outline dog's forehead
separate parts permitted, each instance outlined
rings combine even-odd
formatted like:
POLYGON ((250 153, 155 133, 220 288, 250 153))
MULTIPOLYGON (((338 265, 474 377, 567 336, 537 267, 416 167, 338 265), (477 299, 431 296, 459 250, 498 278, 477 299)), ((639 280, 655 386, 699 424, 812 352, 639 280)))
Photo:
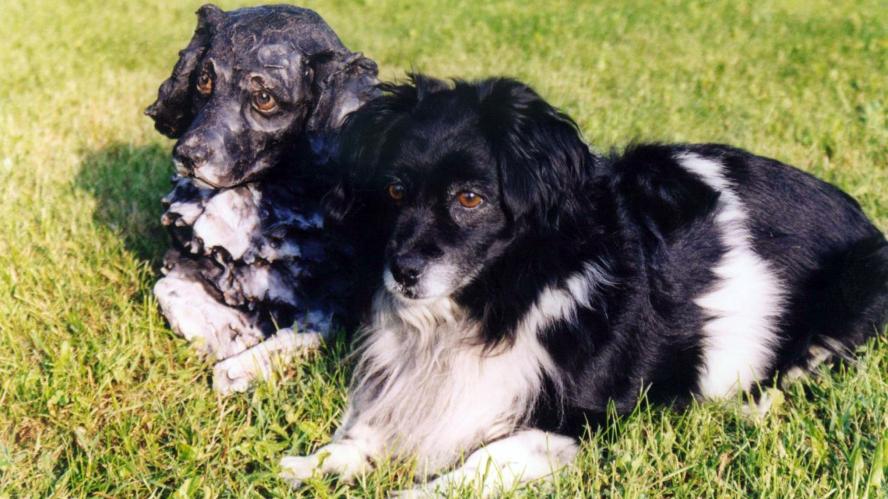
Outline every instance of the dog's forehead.
POLYGON ((321 17, 311 10, 293 6, 277 5, 245 8, 227 12, 225 19, 213 38, 206 57, 212 60, 214 64, 223 68, 223 72, 254 71, 262 69, 274 72, 284 71, 283 78, 300 70, 312 54, 323 52, 341 52, 346 50, 341 41, 321 17))
MULTIPOLYGON (((293 50, 289 45, 257 43, 253 46, 232 52, 214 44, 208 52, 204 60, 212 62, 216 74, 221 78, 234 82, 242 82, 243 86, 254 75, 262 75, 267 84, 288 88, 294 85, 298 85, 301 80, 299 76, 307 58, 301 52, 293 50)), ((233 88, 240 88, 241 84, 235 84, 233 88)))
POLYGON ((255 62, 279 66, 293 66, 299 64, 311 54, 328 51, 338 52, 346 50, 344 45, 329 25, 314 11, 293 6, 277 5, 245 8, 227 13, 226 22, 216 37, 232 52, 235 58, 248 59, 242 62, 255 62))
POLYGON ((492 156, 489 145, 468 117, 455 117, 438 116, 431 119, 413 121, 404 132, 398 145, 401 158, 432 168, 440 168, 455 164, 478 164, 488 162, 492 156))
POLYGON ((331 27, 315 12, 309 9, 286 5, 274 5, 243 8, 228 12, 226 16, 225 29, 232 33, 261 35, 265 37, 291 41, 297 44, 301 41, 308 41, 312 44, 322 46, 329 49, 345 49, 341 41, 331 27))
POLYGON ((263 44, 250 54, 255 57, 255 61, 261 66, 267 69, 285 69, 298 68, 302 66, 305 59, 303 54, 299 51, 293 49, 292 45, 279 43, 263 44))
POLYGON ((412 140, 406 139, 392 164, 395 177, 409 177, 412 183, 434 189, 445 189, 454 183, 473 182, 487 183, 496 181, 497 173, 494 161, 488 150, 479 142, 472 143, 457 135, 446 137, 439 137, 439 142, 429 137, 420 137, 410 133, 412 140))

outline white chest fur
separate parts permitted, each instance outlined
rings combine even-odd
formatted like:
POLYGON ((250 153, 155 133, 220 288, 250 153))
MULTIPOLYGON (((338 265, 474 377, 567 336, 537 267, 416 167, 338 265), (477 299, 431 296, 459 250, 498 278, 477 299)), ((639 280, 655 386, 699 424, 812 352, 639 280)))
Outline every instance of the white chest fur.
POLYGON ((577 308, 590 306, 589 299, 595 288, 608 283, 606 273, 596 266, 588 263, 559 285, 544 287, 514 330, 514 342, 500 345, 489 352, 479 340, 479 325, 470 318, 450 299, 422 302, 403 302, 383 290, 377 295, 374 306, 376 316, 366 332, 357 354, 359 359, 350 391, 350 404, 344 422, 337 434, 339 438, 359 438, 369 447, 384 448, 381 452, 404 457, 419 457, 421 469, 431 472, 446 466, 480 445, 514 432, 526 421, 540 394, 545 377, 557 385, 559 381, 553 361, 539 339, 539 332, 552 323, 561 320, 575 321, 577 308))
POLYGON ((448 465, 480 444, 510 433, 524 421, 539 394, 545 367, 552 363, 534 334, 519 334, 514 344, 487 352, 477 340, 477 326, 449 299, 413 304, 402 303, 384 292, 378 295, 375 304, 376 316, 363 341, 350 395, 350 407, 340 434, 356 426, 373 428, 373 438, 385 445, 385 452, 401 457, 416 456, 424 468, 430 471, 448 465))

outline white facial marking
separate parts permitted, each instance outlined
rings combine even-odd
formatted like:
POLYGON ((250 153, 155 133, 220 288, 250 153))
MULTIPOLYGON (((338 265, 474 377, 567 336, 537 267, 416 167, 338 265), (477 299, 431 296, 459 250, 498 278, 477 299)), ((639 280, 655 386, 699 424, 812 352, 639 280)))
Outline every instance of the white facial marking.
POLYGON ((456 266, 446 263, 430 263, 421 276, 418 284, 420 292, 420 296, 432 298, 441 297, 449 295, 458 287, 459 281, 459 270, 456 266))
POLYGON ((785 294, 783 283, 767 262, 754 252, 747 224, 747 214, 743 204, 724 175, 722 164, 692 153, 685 153, 676 157, 682 166, 699 177, 720 194, 715 221, 721 233, 722 242, 726 250, 714 271, 717 279, 709 291, 694 300, 711 317, 704 326, 703 366, 700 371, 699 384, 701 395, 708 398, 727 397, 739 390, 749 389, 753 383, 762 379, 772 365, 777 337, 778 321, 783 311, 785 294))
POLYGON ((428 264, 423 270, 416 285, 411 290, 412 296, 408 295, 408 290, 395 279, 388 264, 384 269, 383 278, 384 285, 387 290, 401 298, 416 300, 425 300, 442 298, 451 294, 463 284, 466 280, 463 275, 461 279, 459 270, 455 265, 439 262, 434 262, 428 264))
POLYGON ((384 270, 383 276, 383 280, 385 288, 391 293, 396 294, 400 294, 402 287, 394 278, 390 268, 387 264, 384 270))

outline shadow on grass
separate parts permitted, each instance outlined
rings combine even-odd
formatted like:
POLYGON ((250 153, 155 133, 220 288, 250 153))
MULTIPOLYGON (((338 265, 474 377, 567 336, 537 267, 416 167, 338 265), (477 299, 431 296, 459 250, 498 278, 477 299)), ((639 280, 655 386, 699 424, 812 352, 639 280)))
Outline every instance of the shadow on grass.
POLYGON ((168 236, 159 221, 163 210, 159 199, 171 189, 170 179, 171 172, 169 151, 157 144, 138 146, 127 144, 115 144, 108 147, 86 154, 74 182, 74 186, 92 195, 98 201, 93 217, 95 222, 109 228, 121 237, 128 252, 157 269, 164 253, 169 244, 168 236))

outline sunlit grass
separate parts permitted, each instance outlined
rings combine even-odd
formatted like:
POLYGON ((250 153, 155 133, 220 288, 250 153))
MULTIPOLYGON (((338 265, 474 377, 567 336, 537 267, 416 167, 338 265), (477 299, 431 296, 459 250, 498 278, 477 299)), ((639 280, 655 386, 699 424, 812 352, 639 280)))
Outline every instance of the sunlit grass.
MULTIPOLYGON (((0 495, 23 496, 273 495, 289 493, 276 476, 278 459, 286 452, 306 452, 325 442, 341 411, 347 374, 342 343, 293 366, 251 394, 221 400, 209 389, 209 368, 165 327, 150 293, 166 238, 159 225, 160 197, 168 188, 170 142, 158 136, 142 113, 190 36, 198 3, 67 1, 4 2, 0 10, 0 381, 0 495)), ((379 61, 385 78, 401 77, 410 68, 441 76, 477 77, 501 73, 522 78, 577 119, 591 144, 602 151, 640 140, 726 142, 786 161, 832 181, 856 196, 882 229, 888 229, 888 11, 883 2, 577 2, 366 2, 311 2, 350 46, 379 61)), ((744 418, 734 404, 697 405, 683 414, 645 406, 588 438, 578 465, 554 481, 515 494, 651 496, 884 496, 888 450, 888 341, 873 341, 857 364, 790 387, 783 403, 761 421, 744 418)), ((298 493, 305 496, 372 495, 409 483, 409 469, 387 466, 350 488, 332 479, 312 480, 298 493)))

